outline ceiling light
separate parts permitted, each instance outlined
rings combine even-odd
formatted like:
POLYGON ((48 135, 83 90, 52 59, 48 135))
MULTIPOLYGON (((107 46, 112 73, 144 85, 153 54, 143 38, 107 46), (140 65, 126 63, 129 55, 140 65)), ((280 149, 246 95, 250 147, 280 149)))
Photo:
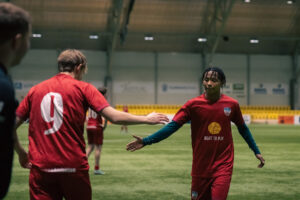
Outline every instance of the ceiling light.
POLYGON ((33 38, 41 38, 42 36, 42 34, 34 33, 32 35, 33 38))
POLYGON ((202 37, 201 39, 201 37, 197 39, 199 43, 200 42, 207 42, 207 38, 202 37))
POLYGON ((144 40, 149 41, 155 40, 154 39, 154 37, 150 35, 146 35, 145 37, 144 35, 144 40))
POLYGON ((89 39, 98 39, 100 37, 97 35, 89 35, 89 39))
POLYGON ((250 43, 255 44, 259 43, 259 40, 257 39, 250 39, 250 43))
POLYGON ((245 3, 250 3, 252 1, 250 0, 244 0, 245 3))
POLYGON ((294 3, 294 1, 292 0, 287 0, 286 3, 290 5, 294 3))

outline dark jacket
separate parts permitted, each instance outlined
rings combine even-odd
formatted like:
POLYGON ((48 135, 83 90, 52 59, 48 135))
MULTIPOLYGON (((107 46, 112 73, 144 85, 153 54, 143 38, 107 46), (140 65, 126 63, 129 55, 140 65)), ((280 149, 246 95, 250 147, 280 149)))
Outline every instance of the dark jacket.
POLYGON ((9 76, 8 76, 6 68, 0 63, 0 163, 1 161, 0 168, 0 199, 4 198, 8 190, 9 185, 11 177, 12 168, 13 152, 13 133, 15 121, 15 117, 16 117, 15 113, 17 106, 17 102, 15 98, 15 94, 13 84, 9 76))

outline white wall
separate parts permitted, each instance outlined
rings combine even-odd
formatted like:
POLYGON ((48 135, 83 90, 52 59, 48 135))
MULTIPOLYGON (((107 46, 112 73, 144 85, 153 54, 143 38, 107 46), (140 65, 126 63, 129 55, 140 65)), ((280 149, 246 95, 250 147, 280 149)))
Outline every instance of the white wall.
POLYGON ((92 51, 82 50, 83 54, 87 57, 88 72, 83 78, 84 81, 89 82, 93 84, 97 87, 105 85, 104 84, 104 79, 106 72, 106 54, 105 52, 97 51, 92 51))
POLYGON ((218 54, 214 56, 214 61, 212 64, 215 66, 221 67, 226 75, 227 83, 226 82, 227 87, 225 87, 223 92, 228 95, 238 100, 241 105, 247 105, 247 56, 245 55, 238 55, 222 54, 218 54), (242 84, 244 87, 244 89, 239 90, 232 88, 237 84, 242 84))
POLYGON ((153 104, 154 102, 154 53, 124 52, 114 53, 114 58, 111 73, 113 81, 113 100, 114 104, 153 104))
POLYGON ((252 55, 250 58, 251 68, 250 73, 251 81, 250 79, 251 84, 250 89, 251 87, 250 96, 250 104, 257 105, 266 105, 270 104, 279 105, 289 105, 289 82, 291 78, 292 74, 292 60, 290 56, 281 56, 259 55, 252 55), (259 94, 259 92, 255 92, 255 88, 264 88, 267 90, 266 94, 259 94), (272 92, 277 88, 283 88, 283 94, 272 92))
POLYGON ((57 73, 57 64, 56 60, 58 55, 57 51, 53 50, 30 50, 25 56, 20 65, 12 68, 10 70, 13 79, 28 80, 33 80, 31 79, 38 80, 38 81, 47 79, 57 73))
POLYGON ((188 100, 194 97, 199 95, 199 80, 201 76, 201 56, 197 54, 169 53, 159 53, 158 56, 158 104, 184 104, 188 100))
MULTIPOLYGON (((199 95, 200 80, 202 73, 202 62, 200 54, 192 53, 164 53, 142 52, 115 52, 111 69, 112 83, 112 104, 153 104, 156 102, 159 104, 183 104, 189 99, 199 95)), ((241 105, 247 105, 247 65, 250 64, 250 95, 249 100, 251 105, 289 105, 289 82, 291 78, 292 64, 291 56, 262 55, 249 55, 250 63, 247 62, 247 55, 241 54, 216 54, 212 64, 223 68, 227 79, 227 86, 222 92, 237 99, 241 105), (266 93, 259 93, 261 87, 266 89, 266 93), (234 89, 237 85, 243 89, 234 89), (274 93, 274 89, 280 93, 274 93)), ((13 79, 16 83, 16 93, 19 100, 29 89, 29 87, 56 74, 57 70, 56 60, 59 52, 55 50, 30 50, 20 65, 10 70, 13 79), (22 84, 27 87, 20 88, 22 84)), ((107 60, 105 52, 97 51, 91 51, 81 50, 86 55, 88 62, 88 74, 84 76, 84 80, 98 86, 104 85, 104 79, 106 72, 106 68, 107 60)), ((296 107, 300 107, 299 98, 300 100, 300 75, 298 75, 298 81, 296 99, 296 107)), ((300 55, 297 62, 300 63, 300 55)))
POLYGON ((58 54, 56 50, 30 50, 25 56, 20 65, 15 67, 11 68, 9 72, 14 80, 16 92, 16 98, 20 100, 24 97, 32 86, 44 80, 48 79, 54 75, 58 72, 56 59, 57 59, 58 54))

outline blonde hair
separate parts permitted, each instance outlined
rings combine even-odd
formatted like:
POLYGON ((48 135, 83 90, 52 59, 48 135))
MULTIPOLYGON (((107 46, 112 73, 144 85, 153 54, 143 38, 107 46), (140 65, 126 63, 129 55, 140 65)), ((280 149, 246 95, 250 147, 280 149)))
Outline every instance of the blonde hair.
POLYGON ((57 60, 58 64, 58 68, 59 72, 73 72, 76 66, 80 65, 81 64, 85 69, 87 66, 87 62, 86 58, 83 53, 78 50, 74 49, 69 49, 65 50, 59 55, 57 60))

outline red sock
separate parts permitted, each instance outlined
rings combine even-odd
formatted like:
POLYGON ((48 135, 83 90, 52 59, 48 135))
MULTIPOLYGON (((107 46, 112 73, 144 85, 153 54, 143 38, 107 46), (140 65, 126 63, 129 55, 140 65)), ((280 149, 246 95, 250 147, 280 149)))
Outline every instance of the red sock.
POLYGON ((95 167, 95 170, 99 170, 99 166, 97 164, 95 167))

